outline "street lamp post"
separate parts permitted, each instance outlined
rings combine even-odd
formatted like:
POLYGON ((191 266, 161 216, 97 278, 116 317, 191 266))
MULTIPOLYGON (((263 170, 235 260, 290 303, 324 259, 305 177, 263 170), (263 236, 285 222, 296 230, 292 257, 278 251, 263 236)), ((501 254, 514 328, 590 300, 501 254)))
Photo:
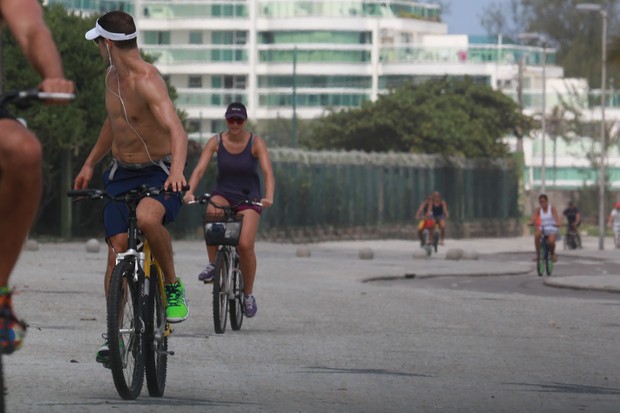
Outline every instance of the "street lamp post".
POLYGON ((542 144, 541 177, 541 193, 545 193, 546 173, 546 100, 546 54, 547 42, 545 36, 540 33, 523 33, 518 36, 522 40, 535 40, 543 47, 542 62, 542 122, 541 126, 542 132, 542 144))
POLYGON ((605 155, 606 151, 605 132, 605 117, 606 95, 606 58, 607 28, 607 12, 600 4, 590 3, 580 3, 575 7, 581 11, 592 11, 599 12, 602 18, 602 42, 601 73, 601 114, 600 137, 600 154, 599 179, 599 250, 604 250, 605 221, 605 155))

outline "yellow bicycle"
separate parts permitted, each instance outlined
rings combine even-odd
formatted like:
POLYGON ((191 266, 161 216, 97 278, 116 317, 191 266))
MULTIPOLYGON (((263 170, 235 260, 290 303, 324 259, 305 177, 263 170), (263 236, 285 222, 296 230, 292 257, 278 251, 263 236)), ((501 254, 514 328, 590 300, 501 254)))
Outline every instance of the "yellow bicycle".
POLYGON ((169 323, 166 319, 166 299, 164 287, 164 276, 160 266, 152 255, 148 243, 143 238, 137 226, 137 206, 142 198, 168 192, 158 188, 149 188, 144 186, 119 196, 112 196, 101 190, 91 189, 67 191, 68 196, 92 199, 105 199, 126 204, 129 212, 128 247, 127 251, 117 254, 116 263, 110 282, 107 304, 107 333, 110 356, 109 363, 103 364, 111 369, 114 383, 118 393, 123 399, 132 400, 137 398, 142 390, 145 373, 149 395, 156 397, 164 396, 167 370, 167 356, 175 354, 168 350, 168 338, 172 331, 169 323))

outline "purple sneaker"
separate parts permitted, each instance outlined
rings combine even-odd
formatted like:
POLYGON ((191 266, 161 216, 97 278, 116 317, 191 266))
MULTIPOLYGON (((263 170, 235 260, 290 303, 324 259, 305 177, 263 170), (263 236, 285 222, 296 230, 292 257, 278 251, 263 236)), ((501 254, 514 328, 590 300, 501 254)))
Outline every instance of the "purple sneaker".
POLYGON ((213 280, 215 273, 215 266, 211 263, 210 262, 198 276, 199 281, 202 281, 206 283, 210 283, 214 281, 213 280))
POLYGON ((253 295, 248 295, 250 296, 244 296, 244 310, 245 316, 249 318, 253 317, 256 313, 257 312, 257 308, 256 301, 253 295))

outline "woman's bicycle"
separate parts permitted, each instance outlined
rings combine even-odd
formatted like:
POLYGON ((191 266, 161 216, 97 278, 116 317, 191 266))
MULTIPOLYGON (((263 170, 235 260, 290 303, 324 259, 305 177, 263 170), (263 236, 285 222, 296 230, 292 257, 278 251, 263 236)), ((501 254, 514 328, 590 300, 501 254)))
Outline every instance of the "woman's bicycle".
POLYGON ((203 219, 205 241, 207 246, 218 246, 215 263, 215 274, 213 280, 213 311, 214 329, 217 334, 225 333, 228 313, 230 317, 230 324, 232 329, 236 331, 241 329, 244 316, 243 301, 244 286, 237 248, 242 228, 242 216, 237 214, 236 210, 239 206, 246 205, 262 206, 261 202, 256 202, 246 199, 231 205, 219 205, 211 200, 212 194, 206 193, 196 198, 192 203, 210 204, 220 211, 220 213, 210 215, 205 212, 203 219))
POLYGON ((548 276, 552 275, 554 264, 548 244, 548 236, 545 232, 544 228, 541 228, 540 248, 538 252, 537 259, 537 271, 539 276, 543 276, 545 271, 548 276))
POLYGON ((81 198, 126 203, 129 212, 128 247, 126 252, 117 254, 115 267, 111 277, 107 302, 107 334, 109 350, 109 363, 104 365, 111 369, 114 383, 118 393, 123 399, 132 400, 138 397, 142 389, 145 373, 149 395, 155 397, 162 397, 165 389, 167 370, 167 357, 175 353, 168 350, 168 338, 172 331, 169 323, 166 319, 166 299, 162 269, 152 255, 148 242, 143 237, 137 226, 137 207, 142 198, 158 196, 163 193, 174 193, 155 187, 143 186, 119 196, 111 196, 104 191, 95 189, 73 190, 68 191, 67 196, 81 198))
MULTIPOLYGON (((0 308, 0 318, 3 320, 0 323, 0 412, 5 412, 4 396, 5 392, 2 359, 3 354, 10 354, 19 347, 27 329, 27 324, 21 320, 16 319, 10 306, 0 308), (21 337, 16 337, 16 331, 21 331, 21 337), (19 339, 19 343, 15 342, 19 339)), ((67 93, 53 93, 43 92, 38 89, 28 89, 26 90, 14 90, 0 95, 0 110, 4 111, 10 105, 14 105, 18 108, 22 109, 28 106, 32 102, 36 100, 42 101, 47 100, 67 101, 75 99, 75 94, 67 93)), ((25 122, 20 119, 19 120, 25 127, 25 122)))

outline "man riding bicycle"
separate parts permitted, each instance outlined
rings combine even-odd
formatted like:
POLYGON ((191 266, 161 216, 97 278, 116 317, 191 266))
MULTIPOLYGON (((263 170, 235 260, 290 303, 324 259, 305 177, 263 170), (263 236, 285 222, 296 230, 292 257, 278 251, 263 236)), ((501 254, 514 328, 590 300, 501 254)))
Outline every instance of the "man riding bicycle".
MULTIPOLYGON (((138 226, 146 238, 156 259, 162 268, 166 282, 166 317, 169 322, 181 322, 189 316, 184 287, 175 271, 171 238, 164 225, 175 219, 182 205, 180 192, 187 183, 183 174, 187 151, 187 137, 168 93, 167 87, 154 65, 144 61, 137 46, 137 31, 132 17, 124 12, 112 11, 99 18, 95 27, 86 33, 85 38, 95 42, 105 63, 109 65, 105 77, 106 90, 105 95, 107 114, 98 139, 75 180, 74 189, 86 189, 92 177, 94 166, 106 155, 111 152, 113 158, 110 168, 104 172, 104 185, 108 194, 118 196, 142 185, 163 187, 179 193, 175 195, 165 194, 154 198, 148 197, 141 200, 137 208, 138 226)), ((125 204, 108 202, 104 210, 104 223, 108 247, 108 260, 105 278, 106 297, 113 269, 116 263, 116 254, 127 250, 128 211, 125 204)), ((97 353, 97 361, 105 364, 109 351, 106 340, 97 353)))
POLYGON ((539 207, 535 209, 529 224, 531 225, 535 225, 535 246, 537 254, 533 261, 537 260, 540 252, 541 244, 541 237, 543 233, 547 236, 547 242, 552 261, 556 263, 557 259, 555 251, 559 220, 556 208, 550 205, 546 194, 539 194, 539 207))
POLYGON ((579 246, 581 245, 580 237, 578 232, 578 228, 581 222, 581 218, 579 210, 575 205, 573 201, 569 201, 567 208, 563 212, 567 222, 567 226, 566 237, 574 236, 576 241, 576 245, 579 246))

